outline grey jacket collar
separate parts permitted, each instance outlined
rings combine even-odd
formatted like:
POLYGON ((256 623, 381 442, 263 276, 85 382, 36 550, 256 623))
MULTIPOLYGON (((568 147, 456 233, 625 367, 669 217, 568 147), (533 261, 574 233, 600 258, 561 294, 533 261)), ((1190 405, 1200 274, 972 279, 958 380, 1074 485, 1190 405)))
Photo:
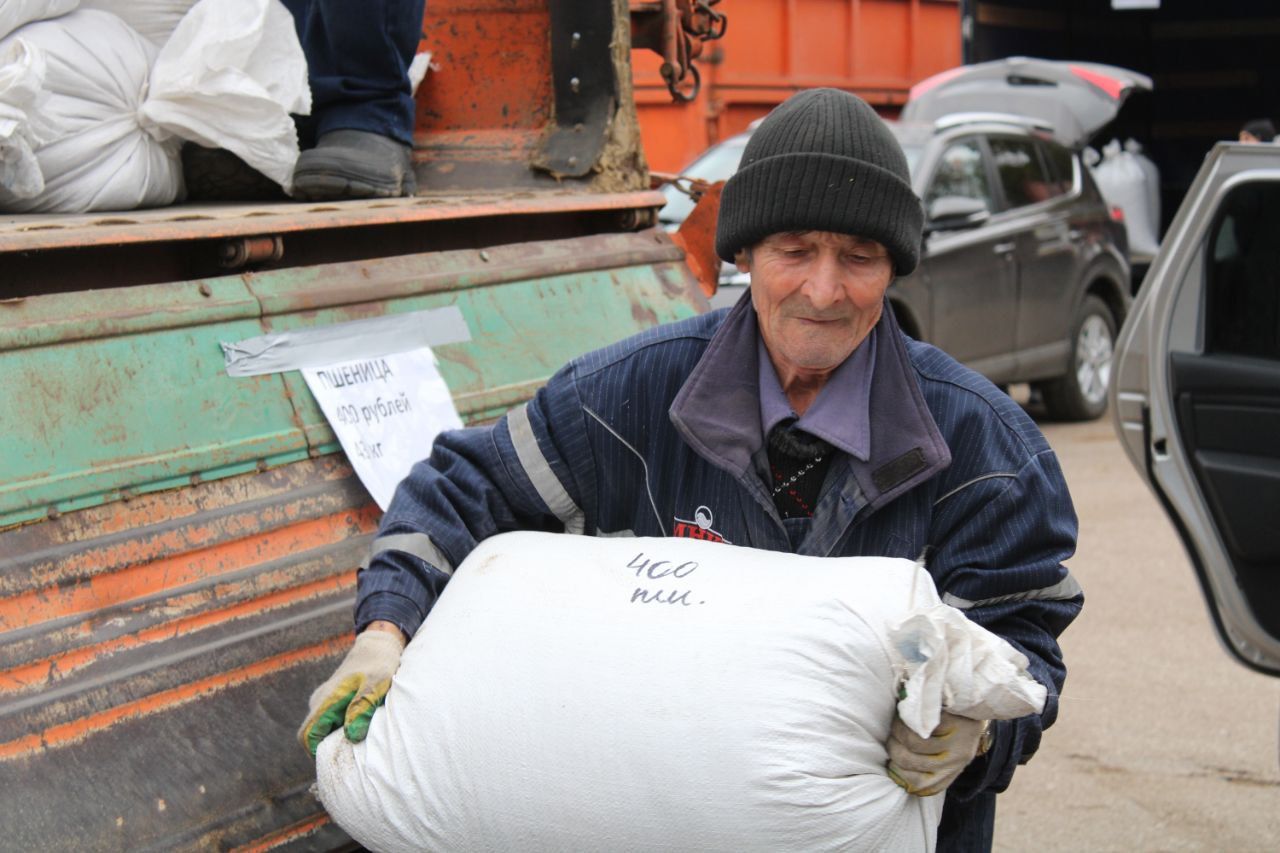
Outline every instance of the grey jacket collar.
MULTIPOLYGON (((755 476, 752 458, 762 448, 758 385, 757 320, 750 298, 743 298, 727 313, 669 410, 672 423, 694 450, 710 462, 742 479, 755 476)), ((902 335, 887 301, 877 328, 878 349, 871 389, 870 416, 871 453, 866 463, 849 456, 852 473, 872 508, 879 507, 949 466, 952 457, 919 387, 902 335)))

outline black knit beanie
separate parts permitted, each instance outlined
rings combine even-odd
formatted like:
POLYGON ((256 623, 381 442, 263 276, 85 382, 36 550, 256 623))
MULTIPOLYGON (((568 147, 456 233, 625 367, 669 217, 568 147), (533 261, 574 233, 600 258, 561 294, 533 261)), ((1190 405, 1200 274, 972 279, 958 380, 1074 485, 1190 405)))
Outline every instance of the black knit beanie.
POLYGON ((717 253, 731 264, 737 251, 775 233, 812 229, 872 238, 888 248, 897 275, 906 275, 916 268, 920 253, 923 222, 923 207, 912 189, 907 162, 898 141, 872 108, 859 97, 836 89, 824 88, 798 92, 773 110, 751 134, 738 171, 726 182, 721 199, 716 241, 717 253))

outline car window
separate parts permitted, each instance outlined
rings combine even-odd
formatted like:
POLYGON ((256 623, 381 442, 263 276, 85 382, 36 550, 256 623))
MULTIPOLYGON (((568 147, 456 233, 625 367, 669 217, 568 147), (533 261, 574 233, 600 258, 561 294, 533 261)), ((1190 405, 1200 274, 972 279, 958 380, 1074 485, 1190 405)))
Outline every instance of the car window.
POLYGON ((909 172, 913 175, 916 174, 923 151, 923 146, 916 144, 911 144, 903 142, 899 140, 904 154, 906 158, 909 172))
POLYGON ((990 211, 995 208, 979 141, 975 137, 951 143, 940 157, 925 197, 926 210, 936 200, 943 197, 960 197, 981 200, 990 211))
POLYGON ((712 147, 682 172, 683 175, 713 182, 728 179, 737 169, 745 149, 746 139, 734 138, 712 147))
POLYGON ((1049 179, 1037 154, 1035 142, 1030 138, 992 137, 989 142, 1005 197, 1010 207, 1019 207, 1044 201, 1052 197, 1049 179))
POLYGON ((1280 182, 1252 182, 1233 188, 1220 208, 1211 231, 1211 251, 1207 253, 1208 260, 1205 327, 1207 352, 1280 359, 1280 182))
POLYGON ((1068 149, 1058 143, 1048 140, 1041 140, 1041 150, 1049 171, 1049 192, 1054 196, 1069 193, 1074 185, 1074 157, 1068 149))

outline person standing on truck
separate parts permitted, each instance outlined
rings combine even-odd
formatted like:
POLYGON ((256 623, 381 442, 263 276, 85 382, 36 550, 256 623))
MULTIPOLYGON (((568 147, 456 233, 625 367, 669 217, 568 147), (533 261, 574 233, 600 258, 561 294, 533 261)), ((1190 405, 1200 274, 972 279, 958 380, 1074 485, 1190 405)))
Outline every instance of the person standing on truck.
POLYGON ((416 188, 411 158, 415 109, 408 71, 421 37, 425 0, 382 0, 356 3, 349 0, 283 0, 294 19, 306 59, 313 104, 311 116, 298 119, 303 150, 294 169, 292 196, 308 200, 327 200, 411 196, 416 188))
POLYGON ((947 714, 929 739, 916 738, 899 720, 892 727, 887 773, 918 796, 946 795, 937 849, 975 851, 991 848, 996 794, 1008 785, 1016 765, 1030 758, 1055 716, 1065 671, 1057 638, 1083 606, 1083 594, 1062 563, 1074 552, 1077 520, 1057 459, 1031 418, 990 382, 933 347, 905 337, 885 303, 888 286, 916 267, 922 246, 923 207, 911 188, 905 155, 888 129, 867 103, 841 90, 817 89, 796 94, 764 118, 745 149, 741 168, 724 187, 717 231, 717 253, 751 275, 750 293, 731 308, 659 327, 571 362, 528 402, 492 425, 445 433, 399 487, 358 578, 355 645, 332 677, 314 692, 299 738, 310 751, 335 727, 360 740, 396 669, 402 648, 426 617, 453 570, 482 539, 503 531, 530 529, 606 535, 709 537, 755 548, 822 556, 923 557, 943 599, 1027 654, 1031 672, 1049 691, 1043 714, 990 723, 947 714))
MULTIPOLYGON (((357 3, 346 0, 282 0, 292 17, 307 64, 313 106, 309 116, 294 116, 302 150, 295 164, 289 195, 300 200, 323 201, 412 196, 417 188, 412 159, 415 104, 408 71, 421 37, 425 0, 385 0, 357 3)), ((187 198, 198 201, 285 201, 285 190, 229 151, 187 143, 182 153, 187 198)))

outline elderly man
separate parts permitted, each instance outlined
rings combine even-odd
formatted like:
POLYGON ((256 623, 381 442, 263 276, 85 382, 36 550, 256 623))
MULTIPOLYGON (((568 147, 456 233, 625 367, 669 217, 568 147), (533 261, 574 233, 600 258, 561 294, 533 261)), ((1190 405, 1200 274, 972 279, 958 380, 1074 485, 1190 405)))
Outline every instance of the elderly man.
POLYGON ((1076 518, 1056 458, 1033 422, 992 384, 936 349, 903 336, 884 298, 892 278, 915 269, 921 245, 922 214, 901 148, 872 109, 853 95, 823 88, 799 93, 772 112, 752 135, 739 171, 724 188, 717 238, 718 253, 751 274, 751 292, 736 307, 654 329, 571 362, 530 401, 492 426, 444 434, 399 488, 358 582, 357 642, 331 680, 317 690, 300 738, 311 749, 337 725, 358 740, 387 688, 406 638, 413 635, 456 566, 482 538, 513 529, 559 530, 597 535, 693 536, 806 555, 924 557, 943 599, 1027 653, 1032 674, 1049 689, 1044 714, 990 724, 946 715, 931 738, 919 739, 898 722, 888 745, 890 775, 913 794, 946 795, 938 848, 970 851, 990 848, 996 792, 1007 787, 1016 765, 1030 757, 1055 715, 1065 672, 1056 638, 1080 610, 1083 595, 1062 564, 1074 549, 1076 518))

